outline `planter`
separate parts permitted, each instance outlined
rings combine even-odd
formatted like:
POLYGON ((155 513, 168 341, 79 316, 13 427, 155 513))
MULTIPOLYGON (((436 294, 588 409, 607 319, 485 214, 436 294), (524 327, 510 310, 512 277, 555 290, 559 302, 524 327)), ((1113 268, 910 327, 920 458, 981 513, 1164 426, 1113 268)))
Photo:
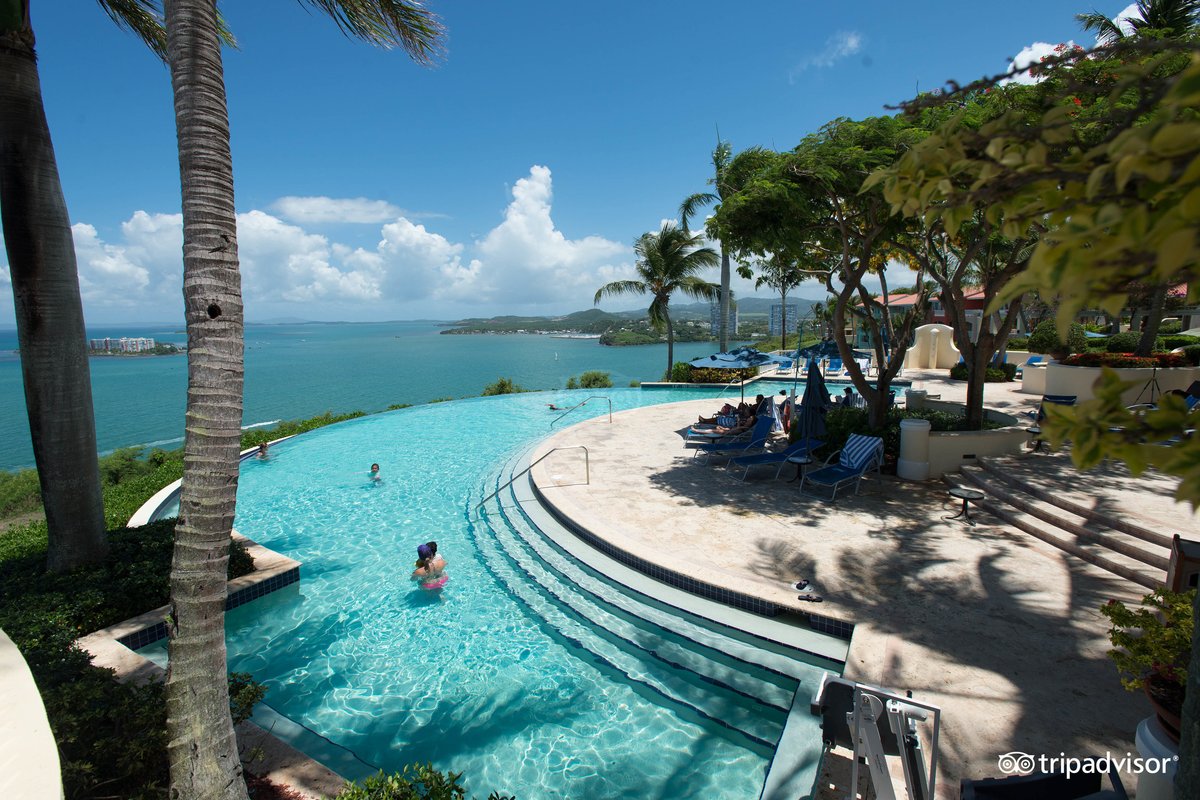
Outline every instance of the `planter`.
POLYGON ((1164 731, 1171 740, 1178 744, 1180 740, 1181 720, 1180 716, 1184 697, 1184 687, 1151 675, 1144 682, 1143 689, 1164 731))
MULTIPOLYGON (((1132 384, 1123 394, 1123 401, 1126 405, 1149 401, 1148 385, 1152 378, 1158 382, 1158 390, 1155 394, 1155 399, 1163 393, 1175 389, 1186 390, 1193 380, 1200 379, 1200 368, 1191 367, 1157 369, 1119 368, 1115 371, 1121 379, 1132 384)), ((1043 394, 1076 396, 1080 403, 1093 398, 1092 387, 1103 371, 1099 368, 1071 366, 1050 362, 1046 368, 1043 394)), ((1032 388, 1027 380, 1024 387, 1027 391, 1032 388)), ((1024 374, 1029 375, 1031 371, 1027 367, 1024 374)))

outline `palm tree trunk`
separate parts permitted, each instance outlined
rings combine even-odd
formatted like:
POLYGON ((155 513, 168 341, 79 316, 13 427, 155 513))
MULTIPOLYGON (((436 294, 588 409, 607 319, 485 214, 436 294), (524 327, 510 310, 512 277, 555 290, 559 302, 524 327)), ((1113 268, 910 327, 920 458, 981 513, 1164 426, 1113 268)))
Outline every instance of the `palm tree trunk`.
POLYGON ((731 281, 730 258, 722 241, 721 248, 721 269, 720 278, 721 284, 720 297, 719 352, 728 352, 729 333, 728 326, 730 299, 730 287, 731 281))
POLYGON ((170 658, 167 685, 168 731, 172 797, 202 800, 246 800, 247 795, 229 710, 224 623, 228 555, 237 488, 243 379, 243 326, 228 119, 214 0, 169 0, 165 3, 169 60, 175 104, 183 205, 184 253, 184 292, 189 364, 184 473, 171 576, 170 658))
POLYGON ((27 6, 9 1, 2 20, 17 25, 0 31, 0 212, 11 275, 27 412, 49 535, 47 569, 58 572, 101 560, 107 552, 86 339, 73 240, 44 109, 27 6))
POLYGON ((787 293, 786 289, 781 289, 781 350, 787 350, 787 339, 788 329, 787 325, 786 300, 787 293))
POLYGON ((673 327, 673 323, 668 313, 665 313, 665 318, 668 340, 667 363, 667 370, 664 379, 669 381, 672 375, 672 371, 674 363, 673 358, 673 346, 674 340, 673 327))

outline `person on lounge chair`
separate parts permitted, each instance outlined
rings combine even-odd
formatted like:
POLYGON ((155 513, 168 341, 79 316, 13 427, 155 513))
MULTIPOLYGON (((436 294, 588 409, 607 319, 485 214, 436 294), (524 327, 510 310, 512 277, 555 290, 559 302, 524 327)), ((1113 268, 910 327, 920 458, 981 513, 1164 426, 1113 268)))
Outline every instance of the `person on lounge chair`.
POLYGON ((691 429, 692 433, 713 434, 724 436, 735 436, 750 430, 754 425, 756 420, 755 416, 751 415, 748 417, 740 417, 736 425, 732 426, 725 426, 717 425, 716 426, 697 429, 694 425, 691 429))

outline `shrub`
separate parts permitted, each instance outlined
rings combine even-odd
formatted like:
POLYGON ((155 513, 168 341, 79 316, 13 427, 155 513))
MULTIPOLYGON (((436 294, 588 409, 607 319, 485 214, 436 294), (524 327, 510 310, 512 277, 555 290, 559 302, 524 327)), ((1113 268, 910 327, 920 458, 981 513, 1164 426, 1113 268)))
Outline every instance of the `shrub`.
MULTIPOLYGON (((919 409, 891 408, 882 429, 872 429, 868 423, 868 411, 862 408, 833 407, 826 414, 826 433, 823 438, 826 443, 814 452, 815 457, 822 459, 841 449, 852 433, 882 437, 884 441, 885 460, 893 460, 898 457, 900 446, 900 422, 905 419, 925 419, 931 423, 931 431, 949 431, 968 430, 965 417, 954 412, 930 409, 919 409)), ((799 438, 801 431, 794 425, 789 435, 792 442, 799 438)), ((985 419, 983 429, 994 429, 1001 426, 985 419)))
POLYGON ((412 404, 406 403, 390 404, 386 410, 390 411, 399 410, 412 407, 412 404))
POLYGON ((1129 368, 1167 368, 1188 366, 1188 361, 1184 355, 1169 353, 1155 353, 1148 357, 1140 357, 1122 353, 1102 353, 1095 352, 1074 355, 1062 361, 1062 365, 1071 366, 1094 367, 1129 368))
POLYGON ((1182 330, 1182 320, 1169 320, 1160 323, 1159 332, 1160 335, 1179 334, 1182 330))
POLYGON ((1072 323, 1069 329, 1066 342, 1060 341, 1058 332, 1053 320, 1046 320, 1039 324, 1029 339, 1028 348, 1030 352, 1057 355, 1083 352, 1087 349, 1083 326, 1077 323, 1072 323))
POLYGON ((578 379, 574 376, 568 377, 565 387, 566 389, 570 390, 579 389, 579 384, 578 379))
POLYGON ((709 383, 726 384, 738 380, 745 380, 752 376, 752 370, 741 370, 706 368, 699 368, 691 367, 690 372, 690 383, 709 383))
POLYGON ((1186 681, 1188 659, 1191 653, 1194 623, 1193 613, 1194 589, 1184 593, 1176 593, 1160 588, 1143 597, 1141 609, 1131 610, 1115 599, 1100 607, 1101 613, 1112 622, 1109 637, 1115 649, 1108 652, 1122 676, 1122 686, 1131 691, 1140 689, 1150 675, 1155 675, 1166 681, 1182 685, 1186 681))
MULTIPOLYGON (((1140 333, 1132 331, 1127 331, 1109 336, 1107 350, 1112 353, 1132 353, 1136 350, 1141 337, 1140 333)), ((1160 337, 1155 340, 1153 349, 1157 351, 1164 349, 1164 340, 1160 337)))
POLYGON ((36 470, 29 469, 16 472, 0 472, 0 516, 10 516, 40 509, 41 505, 39 481, 36 470))
MULTIPOLYGON (((406 765, 401 772, 388 775, 381 772, 360 782, 347 785, 337 796, 335 800, 463 800, 466 796, 466 789, 459 784, 461 773, 448 772, 442 773, 428 764, 406 765)), ((516 800, 493 791, 489 796, 489 800, 516 800)))
POLYGON ((1163 349, 1170 350, 1200 344, 1200 337, 1179 334, 1162 337, 1163 349))
MULTIPOLYGON (((986 369, 985 382, 997 383, 1012 381, 1015 377, 1016 365, 1006 363, 997 367, 992 365, 986 369)), ((950 369, 949 376, 952 380, 966 381, 969 377, 968 366, 961 362, 950 369)))
POLYGON ((606 388, 612 388, 613 384, 609 373, 600 371, 593 370, 582 373, 579 380, 580 387, 585 389, 606 388))
POLYGON ((481 396, 494 396, 526 392, 524 388, 516 384, 509 378, 502 377, 485 387, 481 396))
POLYGON ((669 372, 664 379, 673 382, 684 383, 691 382, 691 375, 692 369, 687 362, 675 362, 672 366, 669 372))
POLYGON ((1182 355, 1187 362, 1192 366, 1200 366, 1200 344, 1183 347, 1182 355))
POLYGON ((1022 351, 1027 350, 1029 345, 1029 337, 1025 336, 1014 336, 1009 338, 1006 347, 1008 349, 1022 351))
POLYGON ((1092 338, 1088 338, 1086 342, 1087 349, 1090 351, 1095 350, 1107 350, 1110 337, 1094 337, 1092 338))
POLYGON ((269 429, 263 428, 256 428, 242 433, 241 444, 242 449, 246 449, 287 436, 295 435, 340 422, 365 416, 365 412, 357 411, 341 414, 334 414, 331 410, 308 419, 285 421, 269 429))
POLYGON ((641 382, 635 379, 630 381, 629 388, 640 388, 641 382))

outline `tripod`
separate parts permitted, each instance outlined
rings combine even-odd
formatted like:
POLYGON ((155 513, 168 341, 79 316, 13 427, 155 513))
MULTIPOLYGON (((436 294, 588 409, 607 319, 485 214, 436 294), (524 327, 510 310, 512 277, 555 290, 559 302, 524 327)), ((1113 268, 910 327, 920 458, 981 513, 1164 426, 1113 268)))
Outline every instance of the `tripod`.
POLYGON ((1147 383, 1142 389, 1136 399, 1134 405, 1142 405, 1142 396, 1148 389, 1150 393, 1148 404, 1153 405, 1156 399, 1156 394, 1161 395, 1162 391, 1156 376, 1157 372, 1157 366, 1153 367, 1152 376, 1147 383))

